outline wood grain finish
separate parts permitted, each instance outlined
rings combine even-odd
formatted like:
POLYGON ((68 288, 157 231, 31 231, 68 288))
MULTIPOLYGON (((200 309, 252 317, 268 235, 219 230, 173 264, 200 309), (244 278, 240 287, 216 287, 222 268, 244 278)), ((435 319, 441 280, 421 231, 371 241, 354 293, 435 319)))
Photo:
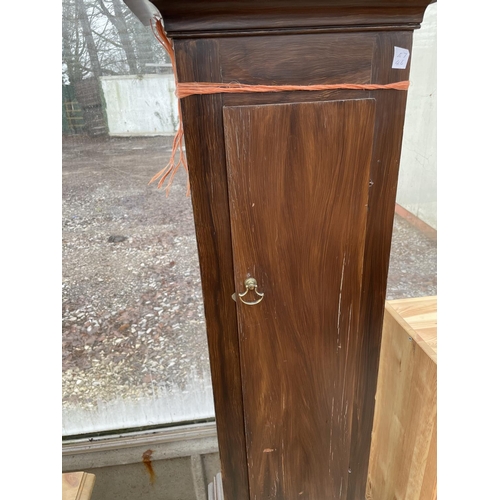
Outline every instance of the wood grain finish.
MULTIPOLYGON (((181 101, 193 207, 200 265, 212 379, 214 390, 214 402, 221 464, 226 500, 248 500, 248 486, 244 429, 238 335, 235 303, 231 298, 234 288, 229 212, 222 118, 222 99, 220 95, 207 96, 192 96, 181 101)), ((211 40, 190 40, 180 46, 176 45, 178 72, 181 77, 193 81, 211 81, 217 76, 220 65, 216 43, 211 40)))
POLYGON ((359 308, 370 167, 375 109, 375 100, 359 100, 224 108, 224 114, 235 280, 241 290, 248 275, 256 278, 265 297, 259 305, 249 307, 238 300, 238 312, 247 450, 251 498, 293 499, 346 498, 350 445, 350 429, 355 373, 353 360, 357 356, 359 308))
POLYGON ((308 84, 369 83, 372 71, 371 64, 376 35, 371 33, 361 38, 356 33, 341 33, 334 37, 314 34, 304 35, 291 35, 284 37, 267 36, 253 37, 224 38, 219 41, 220 53, 225 62, 222 71, 223 82, 231 82, 236 79, 239 83, 258 84, 303 84, 304 74, 308 75, 308 84))
MULTIPOLYGON (((377 114, 375 120, 375 131, 370 178, 373 184, 370 189, 363 278, 363 291, 360 316, 360 336, 361 340, 360 357, 356 360, 358 376, 353 416, 353 438, 351 442, 351 456, 348 500, 358 500, 364 496, 368 467, 369 451, 372 429, 379 358, 392 233, 406 101, 406 92, 373 91, 369 94, 377 100, 377 114)), ((391 69, 395 46, 411 49, 412 33, 403 32, 395 33, 378 33, 374 53, 372 83, 386 83, 409 78, 409 66, 404 70, 391 69)))
POLYGON ((437 296, 430 296, 428 297, 421 297, 393 300, 389 302, 390 307, 410 326, 413 331, 413 340, 420 345, 420 346, 429 357, 437 363, 437 296))
POLYGON ((73 472, 62 474, 62 500, 90 500, 95 481, 95 476, 96 475, 84 472, 73 472))
MULTIPOLYGON (((406 91, 348 91, 288 92, 273 94, 191 96, 181 100, 204 297, 225 500, 276 498, 318 500, 326 497, 359 500, 365 495, 390 248, 406 97, 406 91), (350 248, 348 289, 352 302, 351 334, 348 357, 326 364, 332 353, 331 337, 319 337, 313 343, 300 334, 307 319, 309 333, 329 330, 324 326, 337 320, 334 304, 338 302, 339 247, 350 248), (295 235, 297 248, 287 253, 277 244, 262 211, 252 230, 244 228, 241 217, 250 217, 238 208, 252 193, 235 189, 239 182, 255 182, 260 178, 259 195, 267 197, 268 214, 281 231, 295 235), (321 189, 312 181, 311 173, 321 171, 322 179, 335 178, 341 171, 324 167, 335 162, 334 144, 343 143, 350 158, 355 152, 350 141, 360 137, 372 118, 374 134, 369 155, 363 142, 363 161, 341 175, 343 182, 355 182, 346 191, 324 181, 321 189), (255 334, 246 333, 257 305, 245 311, 230 298, 236 290, 241 291, 247 272, 256 273, 266 297, 262 304, 268 319, 255 334), (334 401, 334 414, 343 408, 335 385, 344 380, 350 396, 345 428, 330 426, 331 416, 321 420, 334 401), (227 144, 250 140, 250 133, 259 143, 243 171, 227 144), (309 311, 286 317, 296 294, 307 291, 316 298, 320 288, 325 296, 309 311), (274 435, 287 440, 286 461, 298 474, 284 473, 277 451, 283 444, 265 444, 274 435), (271 433, 258 415, 265 402, 272 410, 277 431, 271 433), (336 135, 322 136, 319 115, 335 119, 336 135), (276 287, 288 308, 267 309, 276 287), (249 342, 254 338, 260 339, 255 350, 275 362, 263 368, 249 342), (315 232, 320 251, 307 253, 305 239, 315 232), (323 224, 329 212, 339 210, 349 218, 340 223, 334 218, 323 224), (261 243, 257 246, 237 243, 246 232, 261 243), (283 154, 294 168, 284 172, 276 154, 283 154), (242 248, 251 248, 256 262, 242 261, 242 248), (342 453, 330 459, 330 443, 342 444, 342 453), (300 480, 311 494, 294 497, 291 491, 300 488, 300 480), (312 194, 317 188, 322 197, 306 198, 302 182, 312 194), (289 355, 295 370, 277 361, 289 355), (289 399, 284 412, 277 398, 279 394, 289 399), (355 127, 340 109, 352 110, 355 127), (273 274, 277 270, 290 281, 281 283, 273 274), (270 158, 278 163, 261 175, 270 158), (320 439, 331 429, 335 439, 320 439), (307 120, 315 134, 299 124, 307 120), (278 209, 281 203, 288 211, 286 218, 278 209), (235 122, 248 119, 251 129, 235 122), (358 207, 368 204, 361 220, 358 207), (345 126, 356 131, 347 139, 345 126), (315 258, 322 264, 308 271, 315 258), (322 281, 317 290, 313 286, 314 278, 322 281), (361 186, 368 192, 352 195, 361 186), (334 286, 326 288, 326 275, 334 286), (278 194, 274 200, 270 195, 273 188, 278 194), (309 415, 306 404, 316 409, 309 415), (262 334, 270 327, 274 335, 262 334)), ((263 83, 391 83, 408 79, 409 71, 391 69, 395 46, 411 49, 412 31, 420 21, 428 1, 299 1, 169 2, 155 0, 174 39, 179 81, 263 83), (344 33, 337 30, 360 30, 355 33, 344 33)), ((341 324, 347 317, 341 309, 341 324)))
POLYGON ((436 500, 437 470, 436 466, 437 430, 437 366, 435 360, 427 353, 435 351, 429 346, 425 349, 426 342, 419 332, 431 338, 436 338, 436 297, 426 297, 386 303, 380 362, 380 366, 366 496, 370 500, 390 498, 397 500, 436 500), (406 320, 395 309, 402 307, 406 320), (435 327, 431 333, 433 321, 435 327))
POLYGON ((358 27, 369 26, 399 25, 399 28, 414 29, 422 21, 423 13, 430 0, 298 0, 220 0, 216 1, 188 0, 173 2, 169 0, 152 0, 163 15, 166 30, 178 36, 196 36, 196 32, 217 32, 217 35, 235 31, 276 30, 336 26, 354 26, 358 27))

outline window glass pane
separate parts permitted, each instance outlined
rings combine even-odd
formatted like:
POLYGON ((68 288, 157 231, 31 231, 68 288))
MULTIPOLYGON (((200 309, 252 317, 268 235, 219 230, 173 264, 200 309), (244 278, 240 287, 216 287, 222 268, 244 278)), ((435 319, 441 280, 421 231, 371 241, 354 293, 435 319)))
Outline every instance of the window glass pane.
POLYGON ((149 28, 142 25, 121 1, 87 2, 83 0, 63 0, 63 228, 63 321, 62 325, 63 347, 63 436, 213 418, 214 412, 194 224, 190 197, 186 197, 186 173, 180 170, 168 197, 148 181, 169 162, 172 139, 178 120, 173 77, 169 59, 149 28))

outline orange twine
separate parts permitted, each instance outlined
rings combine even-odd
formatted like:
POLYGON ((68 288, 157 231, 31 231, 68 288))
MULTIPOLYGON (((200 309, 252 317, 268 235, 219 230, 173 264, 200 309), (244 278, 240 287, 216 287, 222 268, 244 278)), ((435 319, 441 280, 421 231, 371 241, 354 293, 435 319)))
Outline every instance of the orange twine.
MULTIPOLYGON (((178 98, 179 128, 173 140, 172 151, 170 160, 166 167, 156 174, 151 180, 149 184, 159 179, 158 188, 160 189, 169 175, 171 175, 166 187, 167 197, 175 175, 181 164, 188 171, 187 161, 182 146, 182 140, 184 135, 180 103, 180 99, 194 95, 207 95, 219 93, 261 93, 295 91, 315 91, 345 89, 362 90, 395 90, 406 91, 409 87, 409 81, 403 81, 387 84, 327 84, 305 85, 252 85, 236 83, 218 83, 202 82, 182 83, 178 82, 175 58, 172 42, 167 36, 163 28, 161 19, 156 19, 151 25, 154 34, 168 53, 172 62, 176 90, 176 94, 178 98), (179 161, 175 163, 175 157, 179 150, 179 161)), ((190 194, 189 178, 188 177, 186 197, 190 194)))
MULTIPOLYGON (((179 99, 178 104, 179 127, 174 137, 172 145, 172 151, 170 159, 167 165, 150 180, 149 185, 158 179, 158 189, 160 189, 169 175, 171 176, 166 186, 166 196, 168 196, 171 187, 176 173, 181 165, 188 171, 187 161, 185 155, 182 144, 184 135, 180 101, 179 99), (175 158, 178 151, 179 153, 179 159, 176 164, 175 158)), ((155 36, 168 53, 172 63, 176 90, 178 87, 178 82, 175 58, 172 42, 167 36, 163 28, 161 20, 157 18, 154 23, 151 20, 151 26, 155 36)), ((186 196, 189 196, 190 188, 189 177, 187 178, 186 196)))
POLYGON ((178 83, 176 94, 179 99, 193 95, 203 95, 219 93, 260 93, 295 91, 314 91, 343 89, 366 90, 392 89, 395 90, 407 90, 409 86, 409 81, 401 81, 396 83, 386 84, 333 84, 299 85, 252 85, 236 83, 205 83, 201 82, 185 83, 178 83))

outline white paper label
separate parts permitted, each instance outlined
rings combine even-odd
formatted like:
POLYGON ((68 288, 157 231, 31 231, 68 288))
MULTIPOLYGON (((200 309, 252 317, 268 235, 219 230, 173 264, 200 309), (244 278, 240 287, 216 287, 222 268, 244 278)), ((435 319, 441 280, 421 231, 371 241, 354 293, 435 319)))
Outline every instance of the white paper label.
POLYGON ((406 69, 406 68, 410 53, 408 49, 398 47, 394 47, 394 56, 392 66, 392 68, 399 69, 406 69))

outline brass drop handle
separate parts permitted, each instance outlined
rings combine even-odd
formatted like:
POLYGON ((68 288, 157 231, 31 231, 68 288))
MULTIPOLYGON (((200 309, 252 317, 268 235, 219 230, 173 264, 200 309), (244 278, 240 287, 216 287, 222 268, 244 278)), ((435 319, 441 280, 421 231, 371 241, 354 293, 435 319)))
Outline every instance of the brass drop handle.
POLYGON ((237 293, 240 298, 241 302, 242 302, 247 305, 255 305, 259 303, 263 300, 264 294, 265 293, 259 293, 257 290, 257 281, 253 278, 247 278, 244 283, 244 284, 246 288, 245 292, 241 293, 237 293), (248 302, 242 299, 245 297, 249 291, 254 291, 254 293, 260 298, 257 300, 252 302, 248 302))

